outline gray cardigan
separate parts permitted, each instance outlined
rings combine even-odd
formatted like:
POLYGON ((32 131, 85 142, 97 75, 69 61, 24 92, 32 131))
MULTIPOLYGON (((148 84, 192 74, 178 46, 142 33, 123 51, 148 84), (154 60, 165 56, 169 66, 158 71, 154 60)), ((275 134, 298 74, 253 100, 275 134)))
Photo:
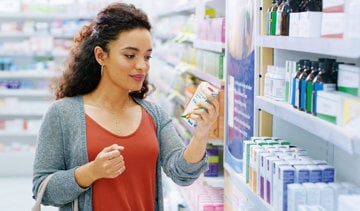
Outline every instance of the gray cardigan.
MULTIPOLYGON (((74 170, 78 167, 89 162, 86 145, 86 137, 85 114, 82 96, 76 96, 55 101, 49 108, 44 116, 37 140, 34 165, 33 182, 33 198, 35 198, 40 184, 45 178, 49 174, 55 173, 49 182, 42 203, 46 205, 50 205, 60 207, 59 211, 68 211, 72 210, 72 202, 75 198, 79 198, 79 210, 88 211, 92 211, 92 187, 84 188, 80 187, 76 182, 74 176, 74 170)), ((163 202, 162 187, 161 170, 176 183, 183 186, 192 184, 207 167, 207 158, 205 155, 203 160, 195 164, 190 164, 184 159, 183 154, 185 148, 183 143, 176 131, 169 115, 159 106, 144 100, 135 99, 152 117, 155 123, 159 147, 160 150, 157 162, 156 194, 155 195, 155 210, 163 211, 163 202)))

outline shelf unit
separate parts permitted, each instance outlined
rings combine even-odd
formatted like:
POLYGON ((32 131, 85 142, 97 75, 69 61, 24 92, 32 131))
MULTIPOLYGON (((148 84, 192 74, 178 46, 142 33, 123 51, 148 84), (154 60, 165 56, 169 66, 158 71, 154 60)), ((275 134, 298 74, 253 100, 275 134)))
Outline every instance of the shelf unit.
MULTIPOLYGON (((53 98, 52 94, 48 86, 52 80, 60 76, 61 72, 59 66, 62 65, 67 53, 67 49, 51 48, 50 50, 32 51, 27 51, 24 46, 24 51, 12 51, 8 52, 4 50, 0 53, 0 57, 12 58, 13 68, 0 71, 0 80, 1 84, 0 93, 0 104, 2 107, 0 113, 0 119, 5 128, 0 130, 0 165, 4 167, 0 172, 0 176, 32 176, 32 162, 34 158, 34 147, 38 128, 43 115, 53 98), (30 65, 33 59, 38 57, 51 57, 56 66, 49 68, 30 65), (17 81, 21 84, 19 88, 8 88, 4 84, 10 81, 17 81), (14 163, 8 164, 9 160, 14 163), (8 101, 11 104, 7 105, 8 101)), ((17 13, 0 13, 0 22, 4 22, 23 23, 24 21, 45 22, 49 23, 59 20, 78 20, 87 21, 93 18, 94 14, 77 14, 17 13)), ((63 39, 72 42, 75 31, 53 31, 49 28, 45 31, 40 31, 28 32, 24 31, 2 32, 0 36, 1 43, 14 42, 19 42, 36 38, 43 37, 54 39, 63 39)))
MULTIPOLYGON (((261 83, 267 65, 285 66, 285 60, 289 58, 309 58, 332 57, 344 59, 360 65, 359 40, 349 39, 350 40, 342 39, 309 38, 279 36, 268 36, 260 35, 260 30, 257 25, 255 36, 255 51, 256 55, 255 64, 255 75, 258 80, 255 84, 256 85, 255 102, 255 113, 258 119, 255 122, 255 136, 273 136, 287 139, 292 143, 292 139, 296 139, 295 145, 304 143, 304 146, 315 148, 314 153, 319 148, 325 148, 325 153, 319 152, 319 156, 324 154, 329 163, 335 166, 337 173, 336 173, 339 178, 359 184, 359 180, 356 175, 360 170, 356 165, 360 158, 359 153, 360 133, 357 126, 352 125, 338 126, 307 113, 297 110, 287 103, 273 100, 266 97, 262 96, 261 83), (262 124, 271 125, 270 135, 260 129, 262 124), (269 58, 273 58, 272 63, 266 63, 262 57, 270 51, 271 52, 269 58), (264 113, 270 114, 271 118, 266 120, 260 115, 264 113), (345 162, 351 164, 349 165, 344 165, 345 162)), ((236 172, 229 165, 225 164, 225 169, 229 174, 235 184, 255 206, 257 210, 266 210, 273 211, 274 209, 249 188, 245 181, 244 175, 236 172)), ((257 8, 263 8, 258 5, 255 7, 256 23, 259 23, 260 14, 257 8)))
MULTIPOLYGON (((158 65, 166 66, 176 72, 177 77, 183 77, 190 74, 203 81, 207 81, 217 87, 224 87, 224 80, 220 79, 205 72, 195 67, 181 61, 181 58, 172 54, 165 50, 164 55, 157 55, 160 57, 164 58, 158 65)), ((163 36, 168 33, 166 31, 161 33, 155 34, 156 38, 163 43, 170 42, 174 42, 180 45, 187 46, 206 51, 210 51, 216 53, 224 53, 224 44, 220 43, 194 39, 194 35, 183 32, 179 34, 170 36, 163 36)), ((199 13, 204 13, 206 4, 212 4, 215 2, 221 2, 223 1, 211 0, 200 0, 202 1, 192 2, 190 1, 186 4, 178 6, 173 6, 174 9, 167 9, 167 11, 161 13, 154 18, 155 20, 159 20, 163 18, 171 18, 174 16, 189 16, 194 15, 198 18, 204 18, 199 13)), ((167 96, 165 100, 170 100, 181 105, 185 105, 187 96, 181 91, 177 90, 171 86, 172 81, 165 81, 161 78, 156 80, 157 87, 161 92, 167 96)), ((191 133, 192 129, 182 120, 174 117, 174 122, 177 130, 185 141, 189 141, 188 135, 191 133)), ((219 177, 209 177, 201 176, 200 180, 202 184, 217 187, 224 187, 224 177, 220 174, 219 177)), ((208 143, 216 146, 222 148, 224 141, 223 139, 210 139, 208 143)), ((178 188, 185 201, 186 210, 193 210, 186 195, 183 192, 182 188, 178 188)))
POLYGON ((358 130, 354 128, 341 127, 321 119, 305 112, 299 111, 295 109, 290 105, 286 103, 272 100, 266 97, 256 96, 255 102, 256 108, 260 109, 269 113, 277 117, 290 123, 296 122, 297 127, 299 127, 309 132, 314 135, 321 137, 326 141, 331 143, 351 154, 356 153, 360 153, 358 146, 360 142, 360 135, 358 130))
POLYGON ((255 41, 257 47, 263 47, 277 49, 296 51, 311 53, 322 54, 330 56, 346 57, 347 58, 358 59, 360 56, 360 44, 359 40, 353 39, 336 39, 314 38, 288 37, 289 36, 257 36, 255 41))

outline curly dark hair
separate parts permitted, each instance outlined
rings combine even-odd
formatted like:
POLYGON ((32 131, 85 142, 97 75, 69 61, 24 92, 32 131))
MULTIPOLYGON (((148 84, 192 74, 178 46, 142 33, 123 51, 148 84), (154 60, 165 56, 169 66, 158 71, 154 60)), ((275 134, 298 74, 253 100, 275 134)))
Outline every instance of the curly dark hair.
MULTIPOLYGON (((93 51, 96 46, 101 47, 105 52, 109 52, 108 46, 109 42, 116 40, 121 32, 128 31, 139 28, 151 31, 151 25, 145 12, 137 8, 133 4, 119 3, 112 3, 97 14, 97 16, 87 25, 83 26, 74 39, 74 43, 69 53, 68 63, 62 77, 59 80, 55 92, 55 98, 60 99, 65 97, 69 97, 87 94, 94 90, 98 86, 101 76, 101 66, 96 60, 93 51)), ((140 91, 132 91, 128 94, 132 97, 143 99, 150 93, 151 89, 155 87, 148 82, 148 78, 147 76, 140 91)))

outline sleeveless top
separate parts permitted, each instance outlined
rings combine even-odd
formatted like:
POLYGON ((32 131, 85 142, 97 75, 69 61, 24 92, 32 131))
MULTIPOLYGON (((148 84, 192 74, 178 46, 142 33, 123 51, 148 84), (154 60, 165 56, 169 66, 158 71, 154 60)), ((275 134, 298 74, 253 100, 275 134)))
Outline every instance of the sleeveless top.
POLYGON ((92 202, 93 211, 119 210, 124 211, 130 210, 143 211, 154 210, 154 205, 156 177, 156 163, 159 151, 154 121, 144 108, 142 108, 142 115, 141 122, 137 129, 132 134, 125 136, 120 136, 112 133, 93 120, 90 116, 86 115, 86 128, 87 146, 89 161, 93 161, 102 149, 115 143, 126 148, 120 152, 124 158, 126 170, 116 178, 110 179, 103 178, 98 180, 93 183, 92 202))

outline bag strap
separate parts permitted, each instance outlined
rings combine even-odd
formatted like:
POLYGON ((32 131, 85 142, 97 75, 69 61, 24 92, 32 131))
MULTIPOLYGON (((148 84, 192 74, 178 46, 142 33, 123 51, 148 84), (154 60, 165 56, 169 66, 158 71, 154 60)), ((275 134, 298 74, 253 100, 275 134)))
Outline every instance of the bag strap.
MULTIPOLYGON (((39 187, 38 193, 37 194, 36 201, 32 209, 32 211, 41 211, 41 205, 42 199, 46 189, 48 183, 53 175, 54 174, 50 174, 42 181, 39 187)), ((73 207, 73 211, 78 211, 78 199, 77 198, 73 201, 72 205, 73 207)))
POLYGON ((39 189, 37 194, 36 201, 32 209, 32 211, 41 211, 41 203, 44 193, 46 189, 46 187, 49 181, 53 175, 54 174, 51 174, 47 176, 41 183, 39 187, 39 189))

